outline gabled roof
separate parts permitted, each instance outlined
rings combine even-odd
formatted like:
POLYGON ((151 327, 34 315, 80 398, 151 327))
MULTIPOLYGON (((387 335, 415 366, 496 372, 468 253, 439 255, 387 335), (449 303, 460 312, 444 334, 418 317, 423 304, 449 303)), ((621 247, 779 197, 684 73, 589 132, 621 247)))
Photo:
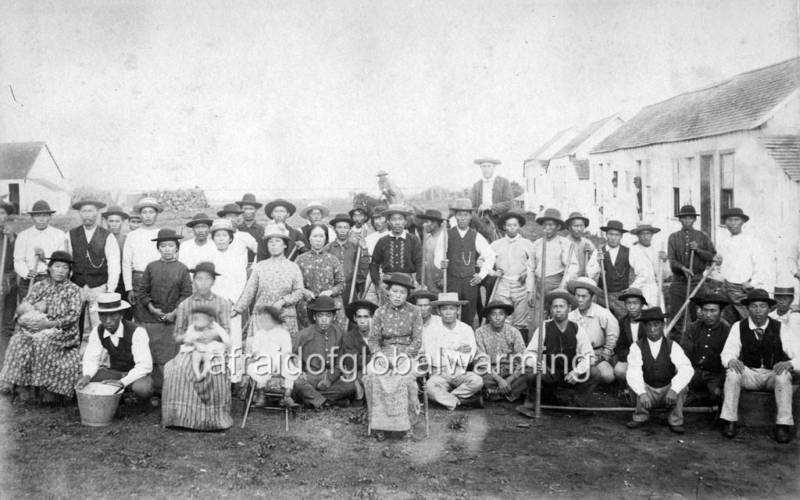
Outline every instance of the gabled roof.
POLYGON ((682 94, 644 108, 637 114, 594 148, 590 153, 601 153, 656 144, 682 141, 753 129, 763 124, 771 115, 772 111, 800 87, 800 57, 741 74, 706 88, 682 94))
POLYGON ((612 120, 619 118, 616 114, 589 124, 581 130, 566 144, 558 151, 552 155, 552 158, 558 158, 571 155, 586 141, 607 123, 612 120))
POLYGON ((553 136, 531 155, 528 159, 539 160, 548 160, 553 157, 550 150, 553 149, 554 145, 560 141, 567 138, 570 134, 574 134, 574 127, 569 127, 558 132, 553 136))
POLYGON ((764 147, 768 152, 784 170, 791 180, 796 181, 800 181, 800 136, 796 135, 770 135, 760 137, 759 140, 764 147))
POLYGON ((0 143, 0 179, 9 180, 22 179, 26 178, 34 164, 40 153, 45 146, 45 142, 23 142, 19 143, 0 143))

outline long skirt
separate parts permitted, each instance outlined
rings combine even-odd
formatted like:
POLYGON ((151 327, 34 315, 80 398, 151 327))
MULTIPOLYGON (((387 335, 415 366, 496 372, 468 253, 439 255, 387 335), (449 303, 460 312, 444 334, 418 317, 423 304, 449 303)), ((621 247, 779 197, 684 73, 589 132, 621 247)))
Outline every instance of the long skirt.
POLYGON ((75 385, 81 375, 81 361, 78 346, 66 347, 48 337, 36 338, 18 330, 9 343, 0 379, 5 384, 39 387, 54 393, 69 397, 73 395, 75 385))
POLYGON ((232 427, 230 380, 225 372, 207 375, 202 381, 198 382, 192 369, 191 352, 181 352, 164 366, 164 376, 161 405, 162 411, 162 425, 166 427, 179 427, 204 431, 223 430, 232 427))
POLYGON ((368 408, 368 415, 372 429, 384 431, 409 431, 413 422, 419 414, 420 410, 416 381, 414 377, 409 375, 396 375, 390 374, 380 375, 372 373, 368 373, 364 376, 363 381, 368 408))
POLYGON ((156 393, 160 393, 162 389, 164 365, 176 355, 179 349, 173 334, 174 330, 174 324, 162 323, 152 323, 148 322, 142 324, 149 336, 149 345, 151 353, 153 365, 152 377, 153 381, 153 388, 156 393))

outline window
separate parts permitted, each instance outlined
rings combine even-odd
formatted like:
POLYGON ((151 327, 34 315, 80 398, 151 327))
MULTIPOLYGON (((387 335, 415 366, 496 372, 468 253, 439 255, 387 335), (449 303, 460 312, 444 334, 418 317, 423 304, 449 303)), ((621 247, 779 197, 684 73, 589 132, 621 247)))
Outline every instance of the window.
POLYGON ((675 214, 679 213, 681 205, 680 194, 680 160, 676 159, 672 161, 673 197, 673 213, 675 214))
POLYGON ((735 164, 734 159, 734 153, 725 153, 720 155, 720 208, 722 212, 734 206, 734 168, 735 164))

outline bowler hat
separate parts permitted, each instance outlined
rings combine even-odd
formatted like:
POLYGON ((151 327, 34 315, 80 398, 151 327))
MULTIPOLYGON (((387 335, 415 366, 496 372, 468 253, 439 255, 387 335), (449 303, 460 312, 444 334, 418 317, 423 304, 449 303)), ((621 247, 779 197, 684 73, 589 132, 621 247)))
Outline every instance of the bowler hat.
POLYGON ((758 288, 760 289, 755 289, 748 292, 746 298, 739 300, 743 305, 748 306, 754 302, 766 302, 770 307, 775 305, 777 303, 774 299, 770 297, 768 291, 758 288))
POLYGON ((145 208, 153 208, 157 213, 161 213, 163 210, 163 208, 159 202, 155 198, 148 196, 141 198, 138 203, 134 205, 134 211, 139 213, 145 208))
POLYGON ((436 293, 426 290, 421 290, 415 291, 409 295, 407 301, 411 303, 416 305, 416 301, 419 299, 427 299, 432 302, 436 300, 438 297, 436 293))
POLYGON ((192 228, 198 224, 205 224, 211 226, 213 222, 211 218, 204 213, 196 213, 189 222, 185 223, 187 227, 192 228))
POLYGON ((393 215, 398 214, 404 216, 402 217, 407 217, 411 215, 410 211, 409 211, 402 205, 391 205, 383 211, 383 217, 389 218, 393 215))
POLYGON ((111 216, 115 215, 120 216, 123 220, 128 220, 130 217, 121 207, 116 205, 111 205, 113 206, 109 206, 107 210, 100 215, 105 219, 111 216))
POLYGON ((558 299, 564 299, 572 309, 578 306, 577 299, 571 294, 567 291, 563 289, 555 289, 545 295, 545 308, 549 310, 552 304, 553 300, 558 299))
POLYGON ((329 222, 330 225, 335 227, 338 222, 344 222, 352 226, 354 225, 354 222, 347 214, 341 213, 340 214, 336 214, 334 218, 332 218, 329 222))
POLYGON ((368 300, 362 299, 357 299, 347 305, 346 310, 346 316, 352 321, 355 314, 358 309, 366 308, 370 311, 370 315, 372 315, 378 307, 378 305, 368 300))
POLYGON ((775 286, 773 290, 773 297, 784 296, 789 296, 794 297, 795 293, 794 287, 783 287, 775 286))
POLYGON ((501 161, 494 158, 488 157, 484 157, 476 159, 475 158, 474 163, 477 165, 490 164, 497 165, 501 164, 501 161))
POLYGON ((12 215, 14 214, 16 210, 14 205, 4 200, 0 201, 0 209, 6 210, 5 211, 7 215, 12 215))
POLYGON ((663 322, 665 315, 660 306, 655 306, 648 309, 643 310, 640 315, 635 321, 641 322, 654 321, 659 321, 663 322))
POLYGON ((174 241, 178 242, 179 240, 183 239, 183 236, 177 234, 174 229, 166 228, 162 228, 157 232, 157 237, 150 240, 159 243, 165 241, 174 241))
POLYGON ((541 216, 536 219, 536 224, 543 225, 547 221, 553 221, 559 224, 559 225, 562 230, 565 226, 565 222, 561 219, 561 215, 559 210, 552 208, 547 208, 541 216))
POLYGON ((88 205, 92 205, 99 209, 105 208, 107 206, 106 203, 97 200, 91 199, 85 199, 74 202, 71 207, 75 210, 80 210, 83 206, 88 205))
POLYGON ((376 175, 378 177, 387 176, 388 174, 388 172, 384 170, 379 170, 376 175))
POLYGON ((728 218, 733 217, 738 217, 742 218, 744 222, 749 221, 749 216, 745 214, 741 208, 732 207, 725 210, 722 214, 722 221, 725 222, 728 218))
POLYGON ((491 301, 484 307, 483 312, 483 317, 488 317, 493 309, 503 309, 508 316, 514 312, 514 307, 511 303, 501 300, 496 299, 491 301))
POLYGON ((323 217, 329 216, 330 210, 319 202, 315 201, 305 207, 299 214, 302 218, 306 219, 310 219, 309 215, 311 211, 315 210, 315 209, 320 211, 323 217))
POLYGON ((525 216, 517 212, 511 211, 507 211, 499 217, 498 221, 499 227, 503 228, 508 220, 512 218, 516 219, 521 227, 525 225, 527 221, 525 216))
POLYGON ((48 216, 56 212, 51 209, 47 201, 41 200, 37 200, 33 205, 28 214, 31 215, 47 214, 48 216))
POLYGON ((217 212, 217 216, 221 218, 225 217, 228 214, 236 214, 238 215, 243 213, 239 205, 235 203, 232 203, 224 205, 223 209, 217 212))
POLYGON ((717 304, 722 308, 729 304, 730 302, 727 296, 717 293, 709 293, 696 296, 691 298, 691 302, 696 306, 701 307, 707 304, 717 304))
POLYGON ((126 301, 122 300, 120 293, 110 292, 99 293, 97 297, 96 302, 90 309, 92 312, 107 313, 115 312, 128 309, 132 306, 126 301))
POLYGON ((256 200, 254 193, 245 193, 240 201, 235 202, 239 207, 243 207, 244 205, 248 205, 252 206, 256 209, 260 208, 264 205, 256 200))
POLYGON ((57 250, 52 253, 48 259, 48 265, 52 265, 55 262, 62 262, 66 263, 70 265, 75 264, 70 253, 66 251, 62 250, 57 250))
POLYGON ((569 226, 572 220, 576 220, 579 219, 583 221, 585 226, 588 227, 589 225, 589 221, 588 217, 585 216, 579 212, 572 212, 569 216, 564 222, 566 226, 569 226))
POLYGON ((415 216, 420 219, 431 220, 440 222, 445 220, 442 215, 441 211, 433 209, 427 209, 424 213, 418 214, 415 216))
POLYGON ((630 230, 630 233, 638 236, 639 233, 648 231, 654 234, 660 232, 661 228, 655 227, 648 223, 637 224, 637 225, 634 229, 630 230))
POLYGON ((581 288, 585 289, 591 292, 593 295, 598 296, 602 294, 602 290, 597 286, 595 280, 588 277, 580 277, 576 279, 569 281, 567 285, 567 288, 570 293, 574 294, 576 289, 581 288))
POLYGON ((639 288, 632 288, 625 289, 622 293, 618 298, 620 301, 624 301, 629 298, 636 298, 640 299, 643 305, 647 305, 647 302, 642 292, 639 288))
POLYGON ((464 211, 473 212, 476 210, 472 205, 471 199, 463 198, 455 198, 450 204, 448 208, 453 212, 464 211))
POLYGON ((233 233, 235 233, 235 228, 231 220, 225 219, 215 219, 212 224, 209 231, 212 236, 218 231, 222 230, 226 231, 231 234, 231 237, 233 237, 233 233))
POLYGON ((194 268, 188 271, 196 274, 200 272, 205 272, 215 277, 220 276, 220 274, 216 270, 214 262, 204 261, 196 264, 194 268))
POLYGON ((318 297, 312 301, 307 305, 307 310, 314 312, 333 312, 338 310, 339 308, 336 304, 333 298, 323 295, 318 297))
POLYGON ((281 206, 285 208, 290 216, 294 214, 296 210, 295 205, 288 201, 284 199, 277 199, 270 202, 265 206, 264 210, 267 216, 271 217, 272 212, 276 207, 281 206))
POLYGON ((699 217, 700 215, 696 210, 693 205, 685 205, 680 208, 680 211, 676 215, 678 218, 687 216, 695 217, 699 217))
POLYGON ((628 232, 628 230, 624 229, 622 222, 615 220, 611 220, 604 226, 600 227, 600 230, 604 232, 614 231, 618 231, 622 233, 628 232))
POLYGON ((414 289, 414 284, 412 278, 405 274, 399 273, 391 273, 383 278, 383 282, 389 285, 395 284, 404 287, 410 291, 414 289))
POLYGON ((431 304, 436 307, 451 305, 459 306, 468 304, 468 300, 460 300, 457 292, 445 292, 438 294, 437 300, 431 304))

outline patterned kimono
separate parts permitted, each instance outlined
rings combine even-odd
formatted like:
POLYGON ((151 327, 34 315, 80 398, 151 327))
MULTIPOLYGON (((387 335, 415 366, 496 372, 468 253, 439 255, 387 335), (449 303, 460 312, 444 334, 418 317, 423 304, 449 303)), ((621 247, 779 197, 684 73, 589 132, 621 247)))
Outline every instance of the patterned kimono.
MULTIPOLYGON (((331 296, 339 309, 336 313, 335 320, 344 329, 346 320, 344 310, 342 294, 345 288, 345 282, 342 262, 338 258, 324 250, 317 251, 313 249, 297 257, 296 262, 301 271, 305 288, 317 296, 322 292, 328 290, 332 292, 331 296)), ((302 300, 297 303, 298 324, 303 328, 310 326, 311 322, 306 309, 307 301, 302 300)))

